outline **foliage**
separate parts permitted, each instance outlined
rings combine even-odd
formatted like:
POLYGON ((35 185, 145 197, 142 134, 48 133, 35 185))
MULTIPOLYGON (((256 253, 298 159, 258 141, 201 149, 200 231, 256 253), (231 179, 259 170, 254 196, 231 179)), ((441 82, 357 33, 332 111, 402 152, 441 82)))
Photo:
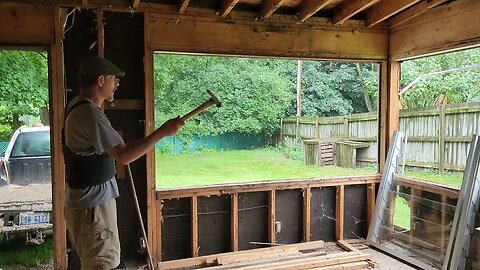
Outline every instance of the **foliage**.
POLYGON ((269 68, 268 63, 263 63, 260 59, 237 58, 176 56, 172 55, 155 55, 155 112, 157 125, 170 118, 185 114, 209 98, 206 90, 212 90, 222 103, 222 109, 209 109, 188 122, 180 134, 189 135, 212 135, 230 132, 239 132, 249 134, 257 134, 262 132, 273 133, 285 112, 285 108, 292 98, 290 90, 290 81, 283 77, 281 73, 274 69, 269 68))
POLYGON ((278 147, 277 145, 277 150, 278 150, 285 154, 286 157, 293 160, 298 160, 303 161, 304 159, 304 150, 301 142, 296 140, 284 140, 278 147))
POLYGON ((26 115, 36 117, 40 117, 40 108, 48 108, 48 73, 47 56, 45 52, 27 51, 0 51, 0 140, 8 139, 12 134, 12 132, 22 125, 19 118, 26 115))
MULTIPOLYGON (((355 63, 343 63, 312 61, 307 61, 303 63, 302 80, 302 88, 303 92, 302 101, 302 109, 303 115, 314 116, 334 116, 345 115, 353 113, 359 113, 368 111, 364 97, 364 91, 363 87, 365 87, 370 99, 376 102, 378 99, 378 72, 373 69, 373 65, 359 64, 363 66, 363 72, 359 76, 355 63)), ((293 100, 289 110, 290 115, 295 115, 297 101, 293 100)))
MULTIPOLYGON (((478 88, 480 81, 480 69, 474 69, 472 70, 465 70, 460 72, 448 73, 423 79, 402 96, 402 103, 404 108, 415 108, 436 105, 436 101, 442 95, 447 98, 447 103, 480 102, 480 91, 478 88)), ((409 61, 402 63, 402 70, 401 87, 403 88, 418 77, 425 74, 472 65, 480 63, 480 49, 474 49, 433 56, 409 61)))

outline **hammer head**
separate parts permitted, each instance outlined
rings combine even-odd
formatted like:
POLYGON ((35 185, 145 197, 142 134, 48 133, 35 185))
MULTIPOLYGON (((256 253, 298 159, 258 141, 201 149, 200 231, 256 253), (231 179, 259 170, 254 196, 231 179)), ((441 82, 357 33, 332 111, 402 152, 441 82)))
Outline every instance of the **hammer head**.
POLYGON ((207 90, 207 93, 210 95, 211 99, 216 106, 217 107, 219 107, 217 108, 221 107, 221 103, 218 99, 211 91, 207 90))

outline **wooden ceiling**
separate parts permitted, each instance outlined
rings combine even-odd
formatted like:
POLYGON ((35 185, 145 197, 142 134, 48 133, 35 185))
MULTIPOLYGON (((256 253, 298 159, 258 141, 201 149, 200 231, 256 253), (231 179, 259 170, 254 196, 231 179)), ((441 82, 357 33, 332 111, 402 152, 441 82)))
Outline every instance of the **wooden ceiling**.
POLYGON ((292 23, 299 24, 307 23, 313 18, 321 18, 329 24, 336 26, 342 26, 347 20, 352 19, 359 21, 368 28, 380 25, 391 29, 429 10, 457 0, 35 0, 18 0, 4 1, 0 0, 0 8, 8 3, 43 5, 55 5, 85 8, 93 8, 129 10, 133 12, 154 11, 161 7, 162 11, 166 7, 180 15, 188 15, 190 11, 204 10, 228 21, 235 12, 248 13, 254 21, 267 23, 275 15, 288 15, 292 17, 292 23))
MULTIPOLYGON (((359 20, 364 22, 365 27, 372 27, 381 23, 385 24, 390 28, 394 27, 426 11, 455 0, 175 0, 134 0, 130 3, 134 9, 146 5, 154 3, 176 6, 176 10, 178 14, 187 14, 191 8, 202 8, 211 10, 220 17, 228 18, 231 13, 235 11, 247 11, 255 14, 255 20, 261 20, 268 21, 273 14, 292 15, 295 22, 300 24, 307 21, 311 18, 325 18, 333 25, 337 25, 341 26, 346 20, 351 19, 359 20)), ((83 2, 88 2, 88 0, 83 0, 83 2)))

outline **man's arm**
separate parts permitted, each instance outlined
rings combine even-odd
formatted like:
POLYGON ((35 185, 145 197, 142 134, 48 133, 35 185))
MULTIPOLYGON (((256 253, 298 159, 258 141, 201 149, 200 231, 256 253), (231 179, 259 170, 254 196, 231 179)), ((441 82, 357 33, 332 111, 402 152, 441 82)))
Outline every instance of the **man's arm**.
POLYGON ((167 136, 171 136, 176 134, 180 128, 184 126, 184 121, 179 117, 175 118, 167 121, 161 126, 152 133, 146 137, 137 141, 126 144, 120 144, 114 147, 109 148, 104 150, 109 156, 113 157, 117 162, 123 165, 129 164, 145 154, 149 150, 160 140, 167 136))

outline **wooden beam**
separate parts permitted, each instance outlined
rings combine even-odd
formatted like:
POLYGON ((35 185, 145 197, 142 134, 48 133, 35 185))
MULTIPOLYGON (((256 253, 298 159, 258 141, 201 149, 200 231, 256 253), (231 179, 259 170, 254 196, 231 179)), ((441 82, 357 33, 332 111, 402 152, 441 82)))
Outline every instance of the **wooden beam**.
MULTIPOLYGON (((64 75, 63 48, 62 44, 64 36, 63 24, 66 18, 66 10, 55 6, 51 11, 51 22, 54 27, 54 37, 50 47, 50 53, 51 57, 49 62, 50 86, 50 101, 51 138, 53 148, 51 152, 52 174, 52 191, 53 213, 54 261, 55 269, 67 269, 66 229, 64 213, 65 193, 65 172, 61 142, 61 133, 64 123, 65 94, 64 75)), ((0 8, 0 13, 2 12, 2 8, 0 8)))
POLYGON ((399 14, 388 20, 388 26, 389 28, 393 28, 419 15, 430 9, 435 7, 448 1, 449 0, 423 0, 423 1, 407 9, 399 14))
POLYGON ((381 79, 380 86, 380 97, 379 108, 380 112, 379 117, 380 132, 379 145, 379 172, 383 171, 394 130, 398 130, 399 114, 399 100, 400 78, 400 63, 393 61, 382 61, 380 75, 381 79))
POLYGON ((220 15, 222 18, 227 16, 238 2, 240 1, 238 0, 222 0, 220 11, 220 15))
POLYGON ((278 181, 256 182, 237 184, 229 184, 216 186, 178 189, 164 189, 157 191, 158 199, 168 199, 189 198, 196 195, 199 196, 213 196, 225 194, 255 192, 268 192, 272 190, 281 190, 302 189, 308 187, 335 187, 341 185, 363 185, 371 183, 380 183, 381 175, 364 175, 362 176, 339 177, 325 178, 318 178, 303 180, 301 179, 293 181, 278 181))
POLYGON ((304 242, 309 242, 311 239, 311 189, 312 188, 308 187, 303 190, 303 197, 304 201, 303 210, 303 223, 304 231, 303 229, 304 235, 304 242))
POLYGON ((347 29, 340 27, 330 26, 306 29, 300 25, 282 24, 267 26, 250 21, 239 24, 226 24, 222 18, 203 19, 192 16, 180 16, 181 23, 176 23, 178 16, 158 14, 151 14, 148 19, 151 25, 149 36, 152 49, 162 51, 240 55, 250 55, 276 57, 327 58, 333 58, 373 60, 387 59, 388 37, 386 31, 377 29, 365 29, 361 28, 347 29))
POLYGON ((300 7, 298 16, 298 20, 303 22, 312 16, 326 6, 334 1, 335 0, 306 0, 302 2, 300 7))
POLYGON ((341 185, 337 187, 336 192, 336 240, 343 240, 344 238, 344 216, 345 204, 344 191, 344 187, 345 186, 341 185))
POLYGON ((179 0, 178 9, 177 13, 180 14, 185 14, 187 8, 189 4, 190 0, 179 0))
POLYGON ((88 5, 88 0, 81 0, 82 4, 82 7, 86 8, 88 5))
POLYGON ((140 4, 140 0, 133 0, 132 5, 132 7, 134 10, 137 9, 140 4))
POLYGON ((424 56, 466 48, 476 47, 480 45, 480 31, 478 31, 478 25, 480 25, 480 1, 476 0, 458 0, 424 12, 422 16, 418 16, 399 26, 391 29, 390 42, 390 51, 392 59, 396 61, 401 61, 417 57, 424 56))
POLYGON ((338 9, 333 17, 332 22, 335 25, 343 24, 345 21, 358 13, 366 9, 380 1, 381 0, 353 0, 351 1, 343 1, 340 5, 338 9))
POLYGON ((105 53, 104 52, 104 45, 105 41, 104 34, 103 11, 100 9, 98 9, 94 12, 96 13, 97 29, 97 56, 103 58, 105 53))
POLYGON ((398 0, 394 1, 383 1, 377 4, 369 9, 365 12, 365 16, 366 20, 365 21, 366 27, 371 27, 384 20, 399 12, 416 4, 422 0, 398 0))
MULTIPOLYGON (((162 212, 163 202, 156 199, 155 164, 155 149, 146 152, 146 186, 147 214, 147 235, 150 244, 154 263, 161 261, 161 240, 162 212)), ((153 59, 153 51, 150 49, 148 36, 149 22, 144 19, 144 60, 145 82, 145 98, 143 101, 143 107, 145 111, 145 121, 144 134, 146 135, 150 134, 155 130, 154 115, 154 88, 153 59)), ((113 108, 132 109, 132 102, 128 102, 129 106, 124 107, 120 102, 123 102, 120 100, 115 100, 113 108)), ((135 104, 141 106, 141 100, 135 100, 135 104)), ((112 109, 111 104, 107 104, 106 109, 112 109)), ((134 106, 135 109, 141 109, 134 106)))
MULTIPOLYGON (((52 18, 53 8, 50 8, 42 6, 37 7, 33 5, 29 6, 23 5, 21 6, 2 6, 0 9, 0 39, 2 43, 21 44, 51 45, 54 34, 54 27, 52 18)), ((57 34, 61 34, 63 39, 63 34, 59 33, 57 34)))
POLYGON ((192 232, 192 257, 198 257, 199 248, 198 243, 198 197, 194 195, 191 199, 192 227, 191 226, 192 232))
POLYGON ((261 7, 261 16, 264 20, 269 18, 278 8, 282 6, 282 4, 287 0, 263 0, 261 7))
POLYGON ((370 228, 370 223, 371 223, 374 216, 376 200, 376 185, 373 183, 369 184, 367 184, 367 228, 370 228))
POLYGON ((238 251, 238 193, 235 193, 231 194, 231 250, 234 251, 238 251))
POLYGON ((276 191, 272 189, 269 193, 268 204, 269 202, 268 213, 268 233, 269 243, 274 244, 276 243, 276 230, 275 226, 276 216, 276 191))

